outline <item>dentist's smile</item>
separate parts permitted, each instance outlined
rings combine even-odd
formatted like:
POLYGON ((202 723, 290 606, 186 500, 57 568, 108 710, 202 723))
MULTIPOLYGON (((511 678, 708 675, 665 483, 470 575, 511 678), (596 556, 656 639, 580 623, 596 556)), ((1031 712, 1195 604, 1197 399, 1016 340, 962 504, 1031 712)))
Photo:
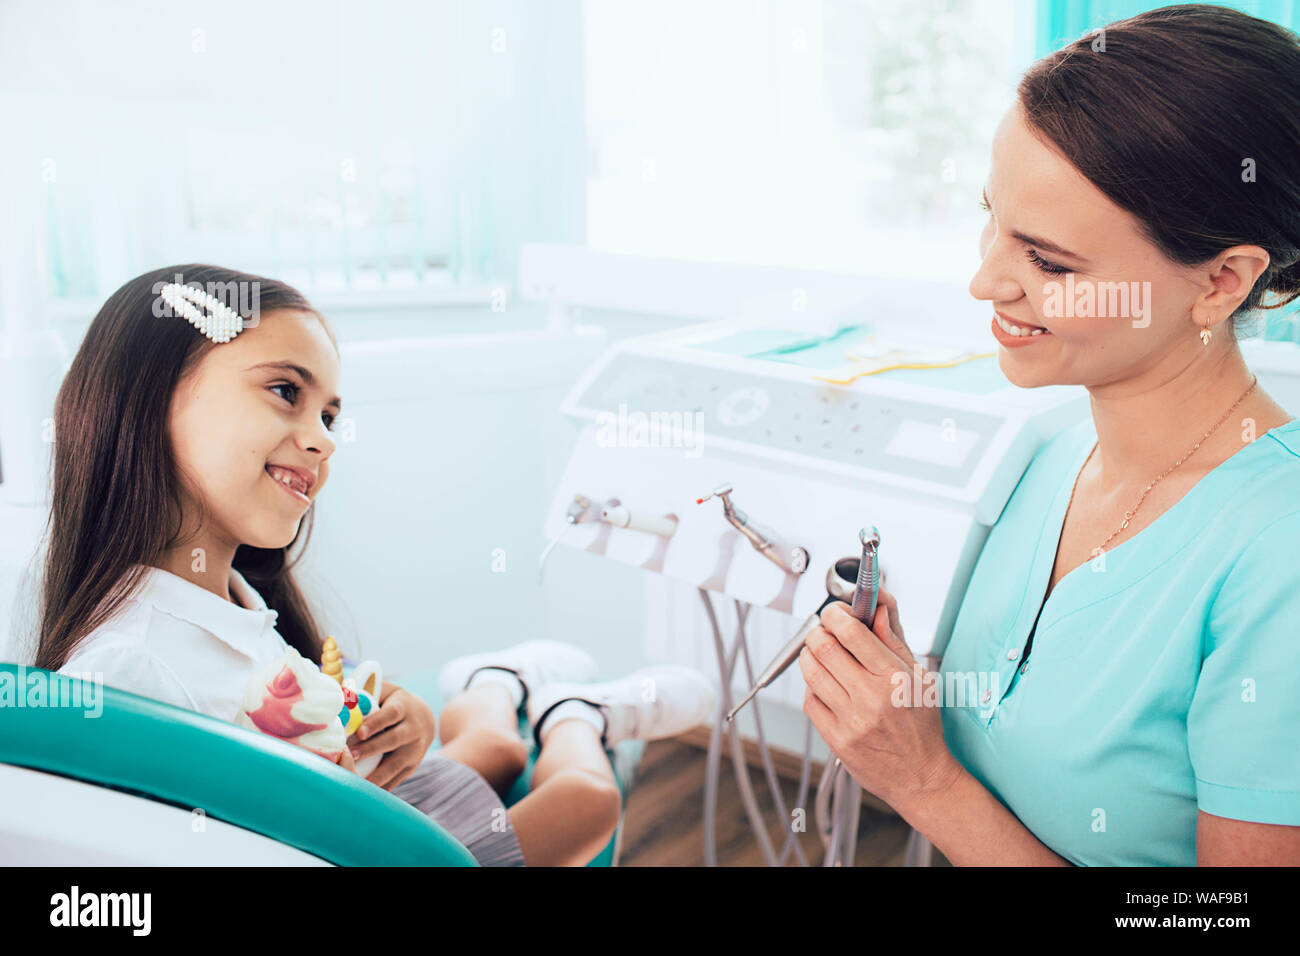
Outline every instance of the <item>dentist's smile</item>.
POLYGON ((1005 348, 1017 348, 1050 338, 1053 334, 1045 328, 1031 325, 1025 325, 1013 322, 1000 313, 995 312, 991 322, 991 329, 995 337, 1005 348))

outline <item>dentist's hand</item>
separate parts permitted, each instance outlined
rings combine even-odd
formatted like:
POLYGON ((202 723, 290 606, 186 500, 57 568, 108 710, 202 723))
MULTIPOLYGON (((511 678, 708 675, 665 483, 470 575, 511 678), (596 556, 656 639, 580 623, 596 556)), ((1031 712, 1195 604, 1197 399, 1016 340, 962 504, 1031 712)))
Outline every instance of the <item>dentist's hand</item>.
POLYGON ((925 675, 904 640, 896 599, 881 587, 872 630, 851 616, 848 604, 836 601, 821 611, 821 625, 810 634, 798 660, 807 685, 803 710, 855 781, 903 814, 910 802, 946 788, 959 776, 962 767, 945 745, 939 707, 925 706, 914 691, 925 675))
POLYGON ((385 681, 380 694, 380 707, 367 715, 362 724, 347 741, 355 761, 379 752, 385 755, 367 780, 389 791, 407 777, 419 765, 436 737, 436 719, 430 708, 421 698, 385 681))

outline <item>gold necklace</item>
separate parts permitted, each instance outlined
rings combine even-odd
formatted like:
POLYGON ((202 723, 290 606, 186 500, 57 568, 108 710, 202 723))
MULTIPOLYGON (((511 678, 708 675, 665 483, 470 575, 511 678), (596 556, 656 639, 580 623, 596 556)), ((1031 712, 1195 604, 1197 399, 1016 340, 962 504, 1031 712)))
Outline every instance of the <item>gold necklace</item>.
MULTIPOLYGON (((1227 411, 1218 422, 1197 441, 1187 453, 1161 475, 1148 484, 1133 509, 1126 512, 1122 523, 1118 529, 1110 535, 1098 550, 1103 551, 1113 538, 1127 528, 1151 489, 1160 481, 1178 467, 1200 448, 1204 441, 1225 422, 1234 409, 1238 406, 1257 385, 1258 379, 1255 375, 1252 384, 1227 411)), ((1094 443, 1093 447, 1076 477, 1067 508, 1067 518, 1073 502, 1079 478, 1100 443, 1094 443)))

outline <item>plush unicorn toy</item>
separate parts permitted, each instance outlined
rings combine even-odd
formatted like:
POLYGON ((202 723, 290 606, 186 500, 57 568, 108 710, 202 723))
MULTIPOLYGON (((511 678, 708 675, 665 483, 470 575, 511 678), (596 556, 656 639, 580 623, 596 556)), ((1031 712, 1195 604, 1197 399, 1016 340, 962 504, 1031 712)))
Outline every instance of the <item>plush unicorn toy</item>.
MULTIPOLYGON (((354 733, 368 714, 379 709, 379 694, 382 687, 382 669, 376 661, 364 661, 344 678, 341 655, 332 636, 325 639, 320 669, 291 647, 286 647, 284 656, 253 675, 235 719, 235 724, 277 737, 338 763, 347 747, 347 738, 354 733)), ((375 754, 355 762, 357 774, 366 778, 382 760, 382 754, 375 754)))
MULTIPOLYGON (((351 736, 369 713, 379 708, 379 696, 382 685, 382 670, 380 664, 370 659, 355 666, 350 677, 344 677, 341 655, 332 636, 327 636, 323 646, 321 668, 322 673, 338 682, 343 692, 343 705, 338 715, 346 736, 351 736)), ((366 778, 382 760, 382 754, 375 754, 356 762, 357 774, 366 778)))

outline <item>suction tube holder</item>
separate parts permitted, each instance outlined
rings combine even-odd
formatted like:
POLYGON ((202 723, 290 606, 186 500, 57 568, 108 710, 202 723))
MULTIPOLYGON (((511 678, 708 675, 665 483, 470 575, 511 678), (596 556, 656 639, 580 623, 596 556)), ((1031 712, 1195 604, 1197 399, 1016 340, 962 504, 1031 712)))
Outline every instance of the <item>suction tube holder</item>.
POLYGON ((653 515, 630 511, 624 504, 613 505, 607 504, 601 511, 600 520, 617 527, 642 531, 664 537, 670 537, 677 531, 678 519, 672 515, 653 515))

